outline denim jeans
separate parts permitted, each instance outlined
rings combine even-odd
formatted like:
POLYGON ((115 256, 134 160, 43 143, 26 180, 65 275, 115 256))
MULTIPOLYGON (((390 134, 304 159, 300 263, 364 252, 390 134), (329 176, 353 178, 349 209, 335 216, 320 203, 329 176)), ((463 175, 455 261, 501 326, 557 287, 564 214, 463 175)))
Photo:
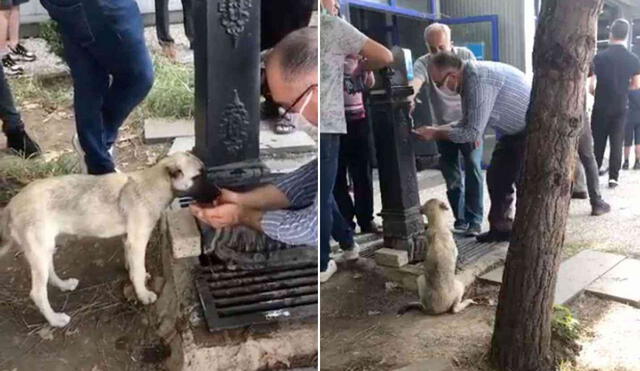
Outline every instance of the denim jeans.
POLYGON ((142 18, 137 3, 133 0, 41 0, 42 4, 60 27, 66 60, 69 65, 74 85, 74 104, 77 130, 80 143, 85 153, 85 160, 90 174, 101 174, 114 172, 114 164, 108 152, 116 141, 118 130, 131 111, 145 98, 153 83, 153 66, 144 39, 142 18))
POLYGON ((344 218, 336 204, 335 200, 331 200, 332 214, 332 218, 333 218, 331 235, 333 239, 337 241, 343 249, 353 247, 354 239, 354 231, 352 227, 346 222, 344 218))
POLYGON ((337 209, 333 195, 333 191, 338 163, 338 158, 340 142, 340 134, 320 134, 320 198, 319 202, 320 212, 320 270, 325 271, 330 258, 330 241, 333 230, 334 214, 337 209))
POLYGON ((0 118, 2 121, 2 131, 5 133, 15 132, 23 130, 24 126, 21 117, 16 108, 10 88, 5 76, 2 68, 0 68, 0 118))
POLYGON ((446 141, 438 141, 437 143, 440 155, 440 167, 447 186, 447 195, 454 216, 457 224, 467 224, 477 226, 481 226, 483 217, 483 177, 481 168, 482 150, 482 144, 476 148, 474 143, 467 143, 459 144, 446 141), (464 164, 464 172, 461 166, 459 156, 461 152, 464 164))
MULTIPOLYGON (((170 36, 170 28, 169 10, 168 6, 169 0, 155 0, 156 34, 160 44, 174 43, 174 39, 170 36)), ((192 5, 192 0, 182 0, 183 22, 185 34, 191 45, 193 45, 194 37, 194 29, 192 5)))

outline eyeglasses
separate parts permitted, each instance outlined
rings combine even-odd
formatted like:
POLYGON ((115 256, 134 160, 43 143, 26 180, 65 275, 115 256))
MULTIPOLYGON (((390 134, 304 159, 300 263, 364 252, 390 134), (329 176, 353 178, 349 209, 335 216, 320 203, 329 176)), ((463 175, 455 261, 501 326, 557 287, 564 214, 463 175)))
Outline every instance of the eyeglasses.
POLYGON ((445 83, 448 78, 452 75, 452 72, 448 72, 450 73, 445 74, 444 78, 440 81, 434 81, 434 85, 435 84, 437 88, 441 88, 445 83))
POLYGON ((291 113, 302 113, 299 111, 295 110, 296 105, 302 101, 312 90, 318 86, 318 84, 313 84, 308 87, 289 105, 274 101, 271 94, 268 81, 265 73, 262 86, 262 95, 266 98, 270 98, 277 105, 283 108, 284 112, 279 116, 279 120, 287 117, 286 116, 291 113))

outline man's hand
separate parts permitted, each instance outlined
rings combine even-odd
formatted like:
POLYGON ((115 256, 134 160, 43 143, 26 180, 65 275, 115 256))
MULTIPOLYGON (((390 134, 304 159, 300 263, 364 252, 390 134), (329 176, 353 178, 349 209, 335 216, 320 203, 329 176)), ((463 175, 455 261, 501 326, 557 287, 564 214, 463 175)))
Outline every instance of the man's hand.
POLYGON ((214 205, 230 204, 243 205, 242 200, 242 194, 240 193, 231 191, 227 189, 221 189, 221 193, 218 198, 214 201, 214 205))
POLYGON ((192 214, 204 223, 212 226, 218 228, 232 227, 240 224, 244 212, 243 207, 235 204, 227 203, 218 206, 202 205, 191 205, 190 208, 192 214))
POLYGON ((421 126, 421 127, 414 129, 413 132, 415 134, 423 140, 431 140, 435 139, 437 131, 439 131, 435 128, 430 126, 421 126))

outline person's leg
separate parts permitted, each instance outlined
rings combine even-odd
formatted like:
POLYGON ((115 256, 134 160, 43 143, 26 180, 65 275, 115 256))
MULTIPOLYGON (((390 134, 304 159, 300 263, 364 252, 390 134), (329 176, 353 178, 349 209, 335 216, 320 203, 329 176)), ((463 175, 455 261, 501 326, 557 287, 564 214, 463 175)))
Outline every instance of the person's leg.
POLYGON ((337 168, 337 161, 340 135, 336 134, 320 134, 320 196, 319 200, 320 214, 320 271, 326 271, 330 258, 330 242, 333 225, 333 211, 332 206, 333 192, 332 194, 337 168))
POLYGON ((634 128, 633 124, 631 121, 629 116, 627 116, 624 127, 624 150, 623 148, 624 155, 624 159, 622 167, 623 169, 627 170, 629 165, 629 160, 632 144, 633 146, 634 128))
POLYGON ((465 220, 464 207, 464 187, 459 157, 459 145, 448 141, 437 141, 437 145, 440 153, 440 168, 446 183, 447 189, 447 195, 455 220, 455 227, 465 228, 468 221, 465 220))
POLYGON ((25 131, 21 117, 15 106, 13 97, 8 83, 5 77, 3 69, 0 67, 0 118, 2 121, 2 130, 7 137, 7 146, 21 155, 27 157, 33 156, 39 154, 41 150, 37 143, 33 141, 25 131))
POLYGON ((174 43, 174 39, 171 37, 170 32, 168 0, 155 0, 155 8, 156 32, 158 40, 161 45, 170 44, 174 43))
POLYGON ((194 28, 193 13, 192 0, 182 0, 183 22, 184 29, 186 36, 190 43, 190 47, 193 48, 194 36, 194 28))
POLYGON ((612 115, 609 120, 609 130, 610 152, 609 179, 617 181, 619 177, 619 172, 622 161, 622 150, 624 138, 624 129, 626 114, 626 112, 621 114, 612 115))
POLYGON ((20 6, 12 6, 9 11, 8 28, 8 46, 12 49, 16 49, 19 42, 20 15, 20 6))
POLYGON ((634 129, 635 147, 635 157, 634 170, 640 169, 640 117, 638 117, 633 119, 632 125, 634 129))
POLYGON ((592 208, 592 215, 601 215, 610 211, 610 207, 602 198, 599 187, 599 183, 598 166, 594 154, 592 132, 589 120, 585 119, 583 130, 579 139, 578 148, 578 153, 582 169, 584 167, 584 178, 586 178, 586 183, 589 197, 592 208))
POLYGON ((348 130, 350 139, 348 143, 350 147, 348 150, 348 168, 353 180, 355 211, 358 224, 363 232, 372 232, 373 210, 374 201, 373 198, 373 181, 372 176, 371 153, 369 142, 369 137, 370 133, 368 120, 365 118, 352 122, 348 122, 348 130))
POLYGON ((353 248, 354 244, 354 233, 352 228, 348 224, 343 217, 334 200, 330 200, 332 212, 332 229, 331 234, 334 240, 338 242, 340 246, 343 250, 348 250, 353 248))
POLYGON ((483 193, 484 183, 481 166, 483 147, 482 141, 478 147, 473 144, 464 144, 460 146, 465 166, 465 184, 464 205, 465 219, 470 228, 473 227, 481 228, 483 217, 483 193))
POLYGON ((345 222, 349 224, 351 228, 355 228, 355 224, 353 220, 355 213, 353 202, 349 193, 347 177, 347 155, 346 151, 347 136, 342 136, 340 139, 340 146, 338 164, 336 175, 336 179, 334 187, 333 194, 338 210, 345 222))
POLYGON ((11 10, 11 8, 0 8, 0 54, 3 56, 9 53, 8 45, 9 33, 9 25, 11 10))
POLYGON ((594 108, 592 114, 591 125, 593 141, 594 151, 594 156, 599 170, 602 166, 603 159, 606 146, 607 134, 606 127, 607 123, 606 120, 606 116, 599 110, 594 108))

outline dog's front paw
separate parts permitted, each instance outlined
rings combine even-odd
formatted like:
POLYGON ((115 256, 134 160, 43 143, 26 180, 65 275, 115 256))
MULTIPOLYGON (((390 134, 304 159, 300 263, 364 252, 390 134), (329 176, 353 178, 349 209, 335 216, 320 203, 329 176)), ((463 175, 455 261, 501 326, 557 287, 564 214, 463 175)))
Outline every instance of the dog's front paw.
POLYGON ((79 283, 78 279, 72 278, 69 279, 61 281, 60 290, 65 291, 72 291, 76 289, 79 283))
POLYGON ((70 318, 67 314, 63 313, 53 313, 49 319, 48 317, 48 320, 49 324, 53 327, 62 327, 66 326, 69 322, 70 318))
POLYGON ((146 305, 154 303, 157 299, 157 295, 153 292, 148 290, 138 295, 138 298, 142 304, 146 305))

